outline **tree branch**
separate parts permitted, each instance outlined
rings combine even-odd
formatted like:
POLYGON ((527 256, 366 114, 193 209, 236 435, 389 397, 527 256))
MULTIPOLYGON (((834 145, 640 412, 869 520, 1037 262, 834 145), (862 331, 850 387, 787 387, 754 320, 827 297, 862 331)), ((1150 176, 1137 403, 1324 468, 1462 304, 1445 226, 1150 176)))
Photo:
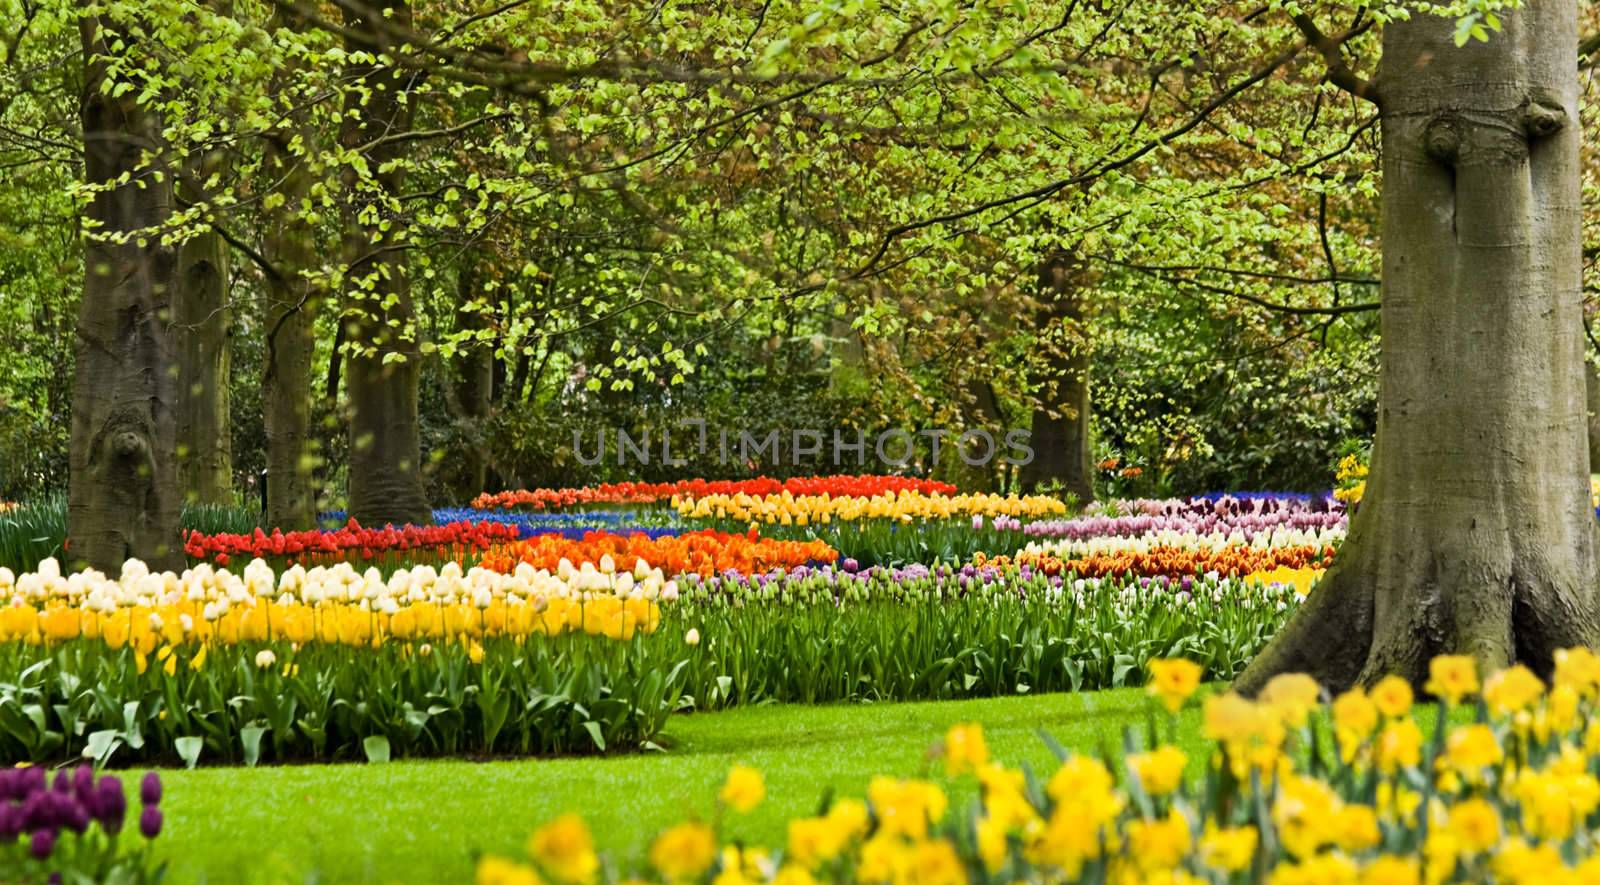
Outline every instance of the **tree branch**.
POLYGON ((1305 37, 1308 44, 1322 55, 1327 69, 1326 80, 1351 94, 1381 107, 1381 101, 1376 88, 1372 82, 1361 77, 1352 70, 1343 57, 1342 48, 1345 42, 1370 28, 1371 21, 1333 37, 1323 34, 1307 13, 1293 15, 1293 21, 1305 37))

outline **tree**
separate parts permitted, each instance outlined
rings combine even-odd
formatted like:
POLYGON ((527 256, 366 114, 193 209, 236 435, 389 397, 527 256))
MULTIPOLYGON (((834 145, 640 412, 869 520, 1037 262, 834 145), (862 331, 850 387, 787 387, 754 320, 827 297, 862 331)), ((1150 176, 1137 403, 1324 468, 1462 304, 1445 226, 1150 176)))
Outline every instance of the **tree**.
POLYGON ((72 558, 114 574, 130 556, 142 558, 154 569, 179 565, 179 498, 174 460, 178 373, 174 358, 172 301, 177 285, 177 250, 155 234, 172 213, 172 179, 158 159, 164 150, 157 118, 138 100, 139 89, 113 66, 112 45, 122 40, 118 23, 106 14, 93 14, 79 20, 85 74, 81 104, 84 176, 93 196, 85 210, 84 281, 78 316, 70 449, 69 532, 72 558))
POLYGON ((281 200, 274 199, 275 208, 268 209, 262 247, 267 266, 262 290, 265 343, 262 371, 262 407, 267 466, 265 524, 287 530, 306 530, 316 527, 317 501, 313 483, 316 452, 312 431, 312 367, 316 341, 315 324, 323 296, 311 270, 317 266, 316 230, 303 207, 312 184, 310 127, 304 125, 303 114, 289 112, 289 124, 265 133, 263 167, 270 180, 277 182, 281 200))
POLYGON ((1395 673, 1420 684, 1430 657, 1443 653, 1469 654, 1485 669, 1519 662, 1548 673, 1555 650, 1600 640, 1596 524, 1589 498, 1581 279, 1576 0, 1538 0, 1501 18, 1502 32, 1457 47, 1453 21, 1425 14, 1386 25, 1377 82, 1369 85, 1341 67, 1337 46, 1324 50, 1343 84, 1378 101, 1383 123, 1382 349, 1378 427, 1369 482, 1338 561, 1287 625, 1236 683, 1242 691, 1258 690, 1275 673, 1304 670, 1334 689, 1395 673))
MULTIPOLYGON (((352 193, 363 193, 367 199, 347 202, 343 245, 347 267, 344 324, 347 353, 347 395, 349 406, 349 514, 365 524, 428 524, 432 518, 422 479, 418 395, 422 354, 409 287, 404 233, 390 216, 405 179, 406 167, 397 159, 408 143, 394 136, 410 131, 415 106, 405 93, 417 74, 371 58, 358 41, 349 46, 357 59, 348 72, 357 86, 346 95, 346 119, 340 135, 341 147, 362 157, 365 175, 353 164, 345 168, 345 183, 352 193)), ((382 8, 346 13, 346 25, 352 32, 374 34, 379 17, 409 26, 409 4, 385 3, 382 8)))
POLYGON ((1090 403, 1089 360, 1084 293, 1079 291, 1085 277, 1082 261, 1064 250, 1057 250, 1043 261, 1039 277, 1045 329, 1041 334, 1050 350, 1044 361, 1039 404, 1033 410, 1031 437, 1034 459, 1021 469, 1021 483, 1031 490, 1044 483, 1055 482, 1082 502, 1094 500, 1091 445, 1089 434, 1090 403))
MULTIPOLYGON (((229 417, 229 379, 231 360, 231 308, 229 304, 229 246, 215 230, 206 230, 187 237, 178 247, 177 292, 173 302, 179 393, 176 408, 178 486, 188 501, 204 504, 224 504, 232 502, 232 469, 229 417)), ((206 182, 219 173, 225 160, 221 150, 200 152, 185 167, 177 185, 177 197, 186 204, 202 204, 208 199, 206 182)))

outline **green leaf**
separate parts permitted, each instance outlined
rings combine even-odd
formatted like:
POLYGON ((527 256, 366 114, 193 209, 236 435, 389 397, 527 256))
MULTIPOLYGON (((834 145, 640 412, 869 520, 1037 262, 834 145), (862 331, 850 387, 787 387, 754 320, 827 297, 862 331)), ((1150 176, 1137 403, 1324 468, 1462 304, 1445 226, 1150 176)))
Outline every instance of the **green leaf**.
POLYGON ((588 731, 597 748, 603 752, 606 748, 606 744, 602 730, 599 724, 594 721, 590 720, 583 723, 584 728, 588 731))
POLYGON ((91 760, 98 766, 105 765, 117 748, 121 746, 118 732, 114 730, 99 730, 91 733, 88 737, 86 746, 82 754, 83 758, 91 760))
POLYGON ((196 736, 186 736, 178 738, 174 741, 174 746, 178 754, 185 764, 186 768, 191 769, 195 768, 203 747, 203 738, 196 736))
POLYGON ((390 743, 387 737, 383 735, 370 735, 363 740, 363 748, 367 761, 374 764, 389 762, 391 757, 390 743))
POLYGON ((256 767, 260 756, 262 738, 268 729, 262 726, 248 726, 240 729, 240 739, 243 751, 243 760, 248 767, 256 767))

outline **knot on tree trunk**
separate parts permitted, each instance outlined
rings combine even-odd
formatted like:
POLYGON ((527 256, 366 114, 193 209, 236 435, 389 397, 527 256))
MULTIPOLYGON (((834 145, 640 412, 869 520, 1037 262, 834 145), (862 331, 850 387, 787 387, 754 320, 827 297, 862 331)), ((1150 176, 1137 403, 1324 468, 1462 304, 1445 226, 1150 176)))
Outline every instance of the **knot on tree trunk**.
POLYGON ((1523 110, 1522 122, 1524 131, 1531 138, 1545 138, 1558 132, 1566 125, 1567 117, 1565 109, 1555 102, 1545 98, 1530 98, 1523 110))
POLYGON ((123 431, 115 436, 113 442, 113 450, 118 457, 125 459, 131 459, 143 453, 147 449, 144 441, 140 435, 131 431, 123 431))
POLYGON ((1454 165, 1459 156, 1463 138, 1460 121, 1451 115, 1441 115, 1429 122, 1424 133, 1423 142, 1425 153, 1435 161, 1448 165, 1454 165))

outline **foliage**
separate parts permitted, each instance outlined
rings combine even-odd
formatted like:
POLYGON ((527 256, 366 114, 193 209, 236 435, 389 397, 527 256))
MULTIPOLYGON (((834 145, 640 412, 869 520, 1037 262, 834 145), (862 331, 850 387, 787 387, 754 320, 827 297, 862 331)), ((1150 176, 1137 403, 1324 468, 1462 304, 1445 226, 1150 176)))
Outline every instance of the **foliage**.
MULTIPOLYGON (((623 466, 577 462, 573 436, 665 425, 692 414, 714 425, 823 429, 1023 427, 1052 401, 1039 369, 1066 349, 1089 348, 1101 447, 1149 469, 1133 493, 1229 486, 1310 487, 1335 438, 1370 431, 1376 173, 1374 117, 1360 104, 1342 101, 1286 10, 1218 2, 1126 15, 1116 9, 922 3, 890 12, 871 3, 813 9, 757 3, 656 14, 575 3, 477 12, 421 1, 363 31, 282 3, 206 5, 179 13, 159 0, 86 5, 14 2, 21 27, 4 49, 0 120, 4 128, 0 279, 25 281, 0 318, 21 340, 2 357, 0 499, 61 489, 71 318, 82 271, 74 220, 92 194, 76 164, 77 29, 89 16, 122 35, 112 80, 160 117, 163 143, 139 171, 177 174, 186 197, 147 233, 174 242, 215 231, 230 243, 235 468, 241 485, 264 464, 259 391, 268 334, 256 292, 268 278, 306 279, 316 297, 314 432, 325 506, 343 498, 343 399, 335 365, 374 342, 339 339, 340 320, 377 306, 378 275, 338 244, 379 220, 416 311, 398 334, 421 351, 423 452, 436 501, 461 496, 467 453, 486 459, 492 488, 621 478, 623 466), (384 145, 351 144, 346 112, 370 106, 369 64, 399 72, 409 117, 384 145), (1083 328, 1063 330, 1044 308, 1035 276, 1042 261, 1066 249, 1086 266, 1073 285, 1089 308, 1083 328), (268 241, 286 228, 306 231, 315 261, 287 267, 268 241), (465 407, 464 378, 486 360, 493 382, 486 414, 465 407), (178 158, 225 157, 204 181, 178 158), (296 179, 272 173, 269 145, 292 160, 296 179)), ((1345 51, 1363 58, 1377 46, 1365 5, 1318 4, 1304 11, 1323 22, 1354 17, 1345 51)), ((709 476, 818 469, 698 458, 690 469, 709 476)), ((1015 477, 992 470, 974 479, 989 488, 1015 477)), ((672 469, 652 462, 640 474, 665 479, 672 469)))
POLYGON ((139 652, 85 639, 47 646, 11 642, 0 648, 0 707, 6 709, 0 754, 6 761, 85 758, 122 763, 143 759, 187 763, 363 759, 376 762, 405 756, 577 753, 639 748, 659 738, 683 691, 680 677, 639 653, 642 642, 614 643, 581 636, 566 639, 542 637, 528 641, 488 638, 472 648, 458 643, 390 643, 378 648, 348 648, 334 644, 248 643, 211 650, 201 643, 168 648, 154 666, 138 667, 139 652))

